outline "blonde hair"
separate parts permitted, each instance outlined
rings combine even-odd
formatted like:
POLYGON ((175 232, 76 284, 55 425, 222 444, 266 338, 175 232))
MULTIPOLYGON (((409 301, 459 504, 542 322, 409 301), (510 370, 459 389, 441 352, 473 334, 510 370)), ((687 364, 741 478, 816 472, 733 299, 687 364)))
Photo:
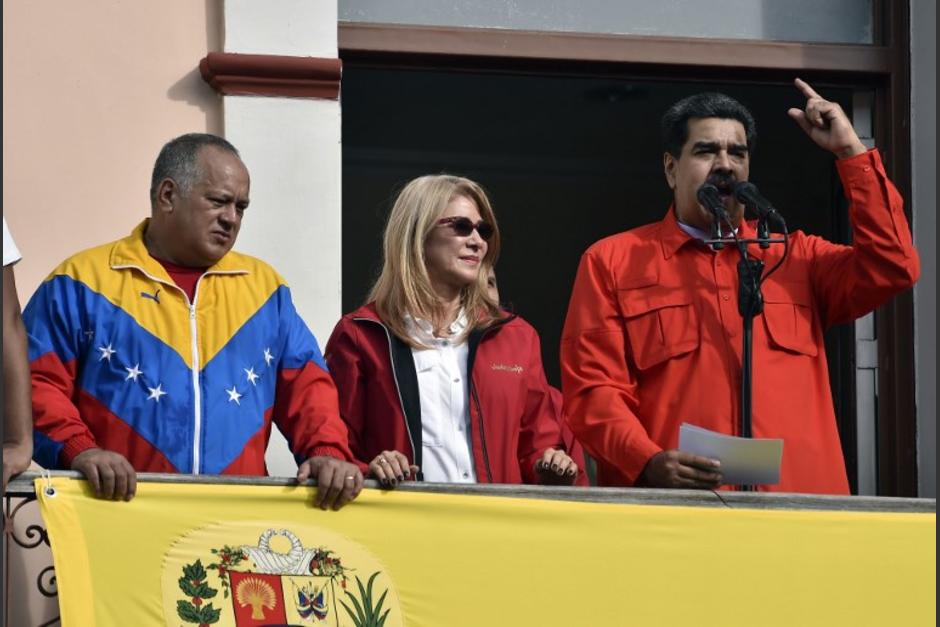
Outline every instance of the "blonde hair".
POLYGON ((491 325, 501 317, 498 304, 489 297, 487 289, 488 270, 495 265, 500 250, 500 236, 494 213, 483 189, 475 182, 465 178, 444 174, 423 176, 410 181, 399 194, 389 215, 384 234, 382 271, 370 291, 368 301, 375 301, 379 316, 395 335, 416 348, 429 348, 410 339, 405 322, 405 315, 435 321, 443 319, 446 314, 445 308, 433 289, 427 269, 424 250, 426 240, 452 200, 457 197, 464 197, 474 202, 483 220, 493 225, 494 233, 487 243, 487 251, 481 263, 480 271, 475 282, 463 288, 460 299, 470 323, 459 340, 465 339, 471 331, 491 325))

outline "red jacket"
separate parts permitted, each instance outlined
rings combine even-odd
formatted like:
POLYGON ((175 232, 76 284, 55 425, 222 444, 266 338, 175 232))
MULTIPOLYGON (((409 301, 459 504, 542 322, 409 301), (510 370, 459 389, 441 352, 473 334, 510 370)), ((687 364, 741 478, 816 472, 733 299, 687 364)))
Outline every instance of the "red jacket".
MULTIPOLYGON (((558 416, 553 404, 541 361, 539 338, 534 329, 519 317, 507 316, 493 328, 472 333, 469 339, 468 372, 470 376, 470 426, 473 463, 480 483, 536 483, 535 463, 547 448, 563 448, 558 416)), ((380 320, 372 303, 343 317, 336 326, 326 348, 326 361, 339 393, 341 414, 348 427, 351 450, 363 468, 383 450, 399 450, 413 463, 421 465, 421 427, 417 377, 410 346, 392 334, 380 320)))
MULTIPOLYGON (((731 245, 716 253, 681 231, 671 208, 664 220, 600 240, 583 255, 575 282, 562 338, 561 360, 565 407, 572 430, 598 462, 599 485, 633 485, 653 454, 676 447, 682 421, 727 434, 739 433, 742 321, 738 311, 737 249, 731 245)), ((823 332, 829 326, 858 318, 914 284, 919 274, 919 261, 902 208, 901 196, 887 178, 876 150, 836 162, 847 198, 854 239, 851 248, 798 232, 791 234, 786 262, 763 283, 764 308, 753 324, 753 437, 784 439, 780 484, 760 488, 781 491, 846 494, 848 486, 828 379, 823 332)), ((753 246, 749 251, 770 269, 783 255, 780 245, 763 250, 753 246)), ((746 238, 754 237, 754 224, 743 223, 739 233, 746 238)))
POLYGON ((550 390, 553 405, 561 427, 561 435, 565 450, 578 466, 581 470, 575 483, 578 486, 590 486, 589 481, 585 457, 583 447, 580 442, 576 439, 565 418, 563 405, 564 401, 562 391, 552 386, 550 390))

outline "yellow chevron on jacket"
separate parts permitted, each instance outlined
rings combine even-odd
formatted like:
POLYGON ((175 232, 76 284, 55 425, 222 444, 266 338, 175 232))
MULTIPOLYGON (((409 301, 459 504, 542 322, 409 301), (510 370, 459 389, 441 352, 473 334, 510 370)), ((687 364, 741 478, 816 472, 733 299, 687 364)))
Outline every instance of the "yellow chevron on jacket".
MULTIPOLYGON (((150 256, 144 244, 143 235, 149 220, 144 220, 128 237, 78 253, 62 263, 47 277, 47 281, 57 276, 66 275, 82 283, 134 318, 136 322, 178 353, 188 367, 192 367, 190 307, 187 297, 157 260, 150 256)), ((267 264, 253 257, 230 251, 201 278, 197 289, 195 318, 197 329, 200 368, 209 362, 244 324, 254 315, 285 281, 267 264), (251 281, 227 281, 228 275, 250 275, 251 281)))

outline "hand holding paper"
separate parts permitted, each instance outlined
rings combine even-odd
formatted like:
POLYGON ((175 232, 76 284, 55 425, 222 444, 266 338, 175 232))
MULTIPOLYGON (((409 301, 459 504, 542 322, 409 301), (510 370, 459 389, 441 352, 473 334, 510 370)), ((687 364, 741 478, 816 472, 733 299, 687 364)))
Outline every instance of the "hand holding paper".
POLYGON ((717 489, 723 482, 718 460, 696 455, 676 449, 668 449, 655 454, 647 463, 637 482, 638 486, 646 487, 688 489, 717 489))
POLYGON ((724 484, 741 485, 771 485, 779 483, 783 444, 783 439, 742 438, 725 435, 683 422, 680 428, 679 439, 679 449, 685 452, 716 459, 721 462, 721 472, 724 484))

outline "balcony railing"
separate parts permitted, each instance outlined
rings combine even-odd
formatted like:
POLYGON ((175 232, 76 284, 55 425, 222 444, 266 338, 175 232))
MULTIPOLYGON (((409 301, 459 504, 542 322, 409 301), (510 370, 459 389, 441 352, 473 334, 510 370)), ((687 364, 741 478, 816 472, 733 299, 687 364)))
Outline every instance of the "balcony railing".
MULTIPOLYGON (((621 488, 581 488, 520 485, 444 484, 406 482, 396 489, 402 491, 489 496, 640 505, 779 510, 814 510, 880 512, 936 513, 936 500, 886 497, 835 496, 779 493, 621 488)), ((11 481, 4 499, 4 510, 11 522, 5 536, 4 624, 48 626, 58 623, 56 578, 49 549, 49 539, 35 506, 34 479, 41 477, 39 473, 27 472, 11 481), (32 577, 21 575, 28 569, 20 568, 17 575, 10 577, 11 556, 16 556, 22 566, 32 565, 32 577)), ((278 477, 202 476, 171 474, 140 473, 138 482, 190 484, 283 486, 296 485, 295 479, 278 477)), ((53 471, 51 476, 81 479, 77 472, 53 471)), ((366 488, 379 488, 375 481, 366 481, 366 488)))

